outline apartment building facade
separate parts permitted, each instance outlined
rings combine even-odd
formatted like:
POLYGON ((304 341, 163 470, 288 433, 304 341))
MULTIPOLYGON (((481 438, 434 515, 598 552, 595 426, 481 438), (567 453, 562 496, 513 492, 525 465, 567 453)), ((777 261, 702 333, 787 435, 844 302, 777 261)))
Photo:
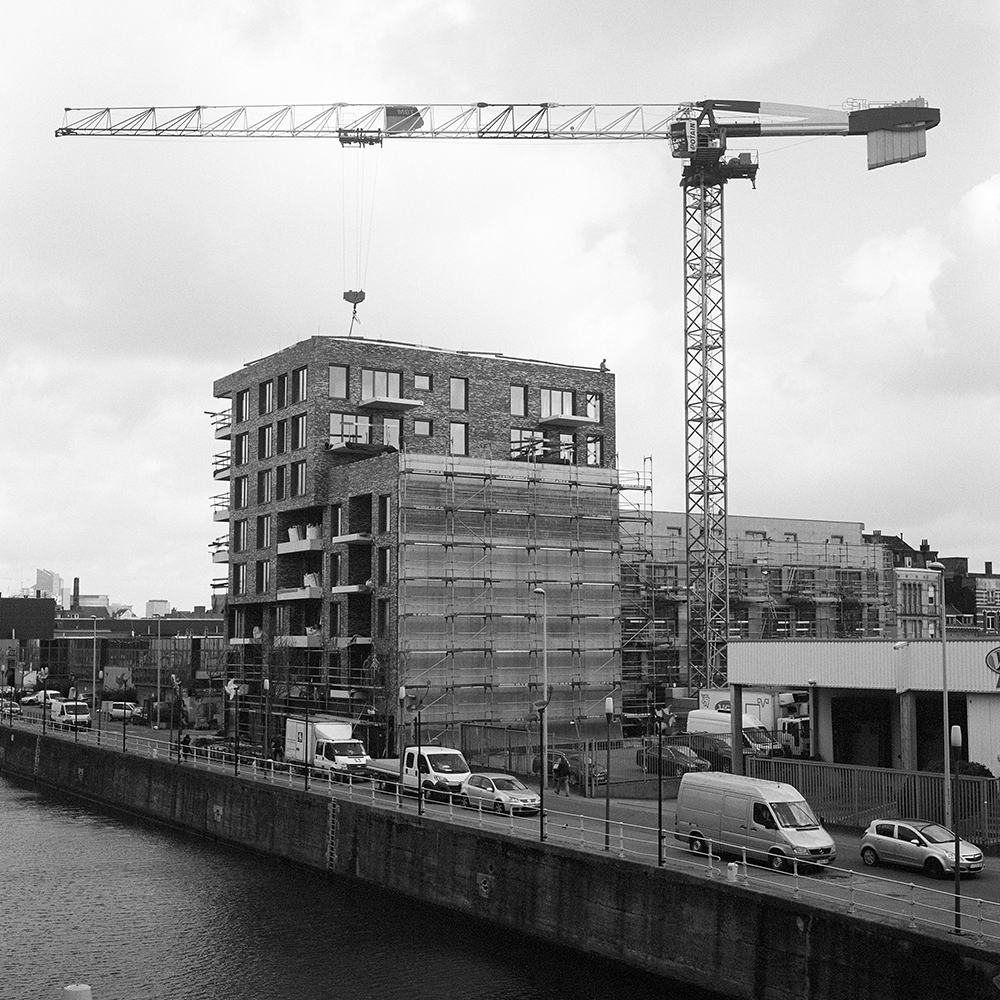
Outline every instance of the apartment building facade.
POLYGON ((543 672, 554 689, 550 718, 586 716, 620 680, 618 528, 614 376, 602 366, 590 368, 354 338, 313 337, 217 380, 214 395, 230 401, 230 409, 214 416, 217 438, 229 445, 215 459, 215 478, 229 486, 217 501, 215 517, 228 526, 212 557, 228 566, 226 613, 231 675, 241 681, 244 729, 259 741, 277 732, 283 714, 320 710, 372 723, 375 748, 389 748, 397 719, 400 686, 408 688, 432 733, 466 721, 523 722, 540 696, 543 672))

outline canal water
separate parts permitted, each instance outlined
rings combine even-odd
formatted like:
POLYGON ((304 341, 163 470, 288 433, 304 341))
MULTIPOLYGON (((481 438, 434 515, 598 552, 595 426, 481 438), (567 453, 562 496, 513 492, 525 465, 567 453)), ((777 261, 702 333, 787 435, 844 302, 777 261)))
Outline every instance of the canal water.
POLYGON ((95 1000, 620 1000, 713 1000, 715 995, 634 973, 447 914, 399 896, 230 847, 225 847, 83 804, 67 796, 0 778, 0 1000, 58 1000, 69 983, 89 983, 95 1000))

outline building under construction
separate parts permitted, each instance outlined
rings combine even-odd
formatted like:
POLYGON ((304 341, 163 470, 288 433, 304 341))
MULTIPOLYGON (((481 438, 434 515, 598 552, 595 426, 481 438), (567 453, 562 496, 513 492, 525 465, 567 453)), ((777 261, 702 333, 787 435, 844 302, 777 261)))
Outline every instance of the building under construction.
POLYGON ((402 687, 432 734, 465 722, 523 723, 542 696, 544 673, 553 691, 549 712, 553 721, 603 713, 605 696, 621 687, 618 480, 615 469, 614 376, 603 366, 587 368, 351 338, 316 337, 248 365, 215 383, 215 395, 231 401, 231 409, 214 416, 216 437, 229 445, 215 460, 215 478, 230 488, 216 503, 216 518, 229 524, 212 558, 228 561, 227 634, 231 652, 230 675, 240 683, 240 725, 246 736, 265 745, 280 731, 286 715, 324 711, 372 726, 367 738, 376 752, 391 748, 402 687))

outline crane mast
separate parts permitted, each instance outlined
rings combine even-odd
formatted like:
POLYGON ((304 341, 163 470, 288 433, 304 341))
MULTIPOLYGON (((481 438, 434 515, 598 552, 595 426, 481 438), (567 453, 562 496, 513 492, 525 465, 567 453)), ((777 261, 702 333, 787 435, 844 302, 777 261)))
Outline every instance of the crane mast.
POLYGON ((689 690, 726 684, 726 647, 729 629, 729 583, 727 508, 723 189, 729 180, 756 180, 757 165, 751 153, 727 154, 728 138, 866 135, 869 170, 926 155, 925 132, 940 122, 940 112, 919 98, 897 104, 852 102, 842 110, 742 101, 718 100, 673 104, 591 105, 474 103, 461 105, 347 104, 220 107, 216 106, 66 109, 56 136, 150 137, 334 138, 344 145, 379 145, 390 139, 491 139, 668 141, 673 157, 682 159, 684 267, 685 445, 686 536, 689 690))

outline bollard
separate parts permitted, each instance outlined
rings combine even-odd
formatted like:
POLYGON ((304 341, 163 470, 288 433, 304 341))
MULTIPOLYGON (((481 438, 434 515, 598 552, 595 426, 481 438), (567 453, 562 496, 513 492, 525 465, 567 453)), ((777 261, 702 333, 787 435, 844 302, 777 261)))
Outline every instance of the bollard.
POLYGON ((91 987, 86 984, 68 984, 63 991, 63 997, 67 1000, 92 1000, 92 994, 91 987))
POLYGON ((727 863, 726 877, 728 882, 733 883, 737 883, 738 863, 734 862, 727 863))

